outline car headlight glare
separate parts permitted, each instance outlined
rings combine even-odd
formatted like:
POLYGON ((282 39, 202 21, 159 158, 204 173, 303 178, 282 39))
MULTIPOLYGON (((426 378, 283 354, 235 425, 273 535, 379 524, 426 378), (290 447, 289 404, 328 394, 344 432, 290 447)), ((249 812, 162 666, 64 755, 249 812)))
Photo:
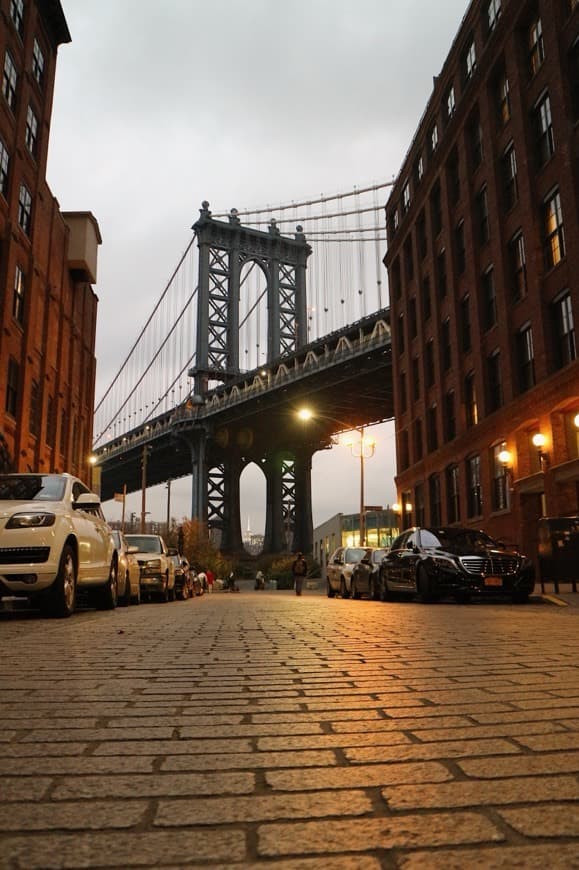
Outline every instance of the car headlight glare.
POLYGON ((442 570, 446 571, 455 572, 458 570, 456 565, 451 559, 442 557, 435 557, 433 560, 436 566, 442 570))
POLYGON ((20 528, 25 529, 30 528, 49 527, 54 525, 55 521, 55 514, 44 512, 24 512, 15 514, 9 519, 6 525, 6 529, 16 529, 20 528))
POLYGON ((153 559, 155 560, 150 560, 145 563, 145 568, 149 570, 159 570, 161 567, 161 560, 159 559, 153 559))

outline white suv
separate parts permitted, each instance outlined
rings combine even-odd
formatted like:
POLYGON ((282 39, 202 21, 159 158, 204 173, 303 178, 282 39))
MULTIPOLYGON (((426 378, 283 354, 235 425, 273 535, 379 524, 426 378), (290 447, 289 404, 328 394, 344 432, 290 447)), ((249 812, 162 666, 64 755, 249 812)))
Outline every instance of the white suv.
POLYGON ((175 571, 173 563, 168 554, 168 550, 162 537, 156 534, 126 534, 125 537, 129 545, 137 548, 135 555, 140 567, 140 589, 142 597, 156 595, 164 602, 175 600, 175 571))
POLYGON ((88 589, 96 605, 103 609, 113 609, 117 603, 117 557, 110 529, 103 516, 99 496, 93 493, 78 479, 68 474, 16 474, 0 474, 0 596, 31 597, 49 615, 68 618, 75 610, 77 589, 88 589))

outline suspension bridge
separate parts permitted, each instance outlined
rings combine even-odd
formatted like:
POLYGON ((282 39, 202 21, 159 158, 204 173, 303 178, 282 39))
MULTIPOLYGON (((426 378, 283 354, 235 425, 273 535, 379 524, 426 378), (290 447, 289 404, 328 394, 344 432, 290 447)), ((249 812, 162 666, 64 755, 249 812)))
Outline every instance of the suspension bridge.
POLYGON ((95 410, 94 451, 100 471, 102 497, 105 501, 124 488, 129 492, 186 475, 192 475, 192 516, 209 523, 225 552, 242 550, 238 481, 245 465, 255 461, 266 477, 266 522, 264 552, 285 550, 290 529, 293 548, 310 549, 312 533, 310 475, 312 453, 327 446, 335 432, 392 418, 391 355, 387 289, 382 258, 386 242, 381 197, 391 181, 329 196, 250 211, 211 212, 209 202, 203 202, 190 242, 141 331, 95 410), (306 401, 317 409, 312 425, 305 426, 297 420, 296 411, 306 401))

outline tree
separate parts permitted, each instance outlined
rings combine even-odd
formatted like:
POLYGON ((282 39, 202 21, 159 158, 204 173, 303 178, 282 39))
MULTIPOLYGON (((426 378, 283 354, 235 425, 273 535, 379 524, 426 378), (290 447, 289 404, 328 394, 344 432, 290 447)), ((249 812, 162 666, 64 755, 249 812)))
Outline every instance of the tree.
POLYGON ((180 528, 179 538, 182 542, 182 553, 188 560, 193 568, 198 571, 205 571, 209 568, 217 577, 227 577, 232 569, 231 562, 223 557, 218 549, 209 538, 207 525, 198 520, 184 520, 180 528))

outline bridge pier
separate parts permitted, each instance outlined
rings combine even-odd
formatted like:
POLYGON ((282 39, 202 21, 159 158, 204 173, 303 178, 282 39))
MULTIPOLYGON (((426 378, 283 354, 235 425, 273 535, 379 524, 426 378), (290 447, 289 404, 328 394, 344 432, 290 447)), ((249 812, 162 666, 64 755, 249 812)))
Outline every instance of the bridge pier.
POLYGON ((311 490, 311 483, 312 451, 302 448, 296 452, 294 469, 295 479, 295 506, 294 531, 292 549, 295 552, 311 553, 313 548, 313 524, 311 490))

